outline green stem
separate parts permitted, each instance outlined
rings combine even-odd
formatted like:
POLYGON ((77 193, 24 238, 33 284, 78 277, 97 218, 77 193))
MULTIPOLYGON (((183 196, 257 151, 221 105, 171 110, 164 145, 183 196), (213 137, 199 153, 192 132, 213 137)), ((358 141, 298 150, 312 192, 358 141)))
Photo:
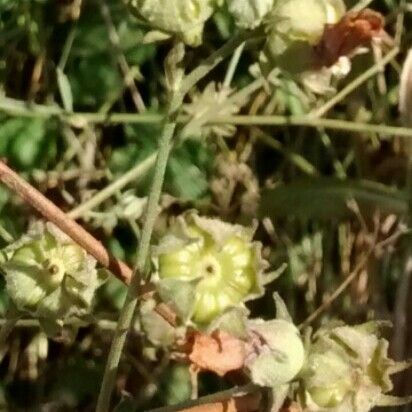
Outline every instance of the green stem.
POLYGON ((265 144, 273 149, 282 153, 292 163, 301 170, 305 173, 310 176, 318 176, 319 174, 318 170, 307 160, 299 154, 289 149, 284 147, 279 141, 275 139, 271 136, 265 133, 258 128, 255 132, 254 136, 265 144))
POLYGON ((145 265, 148 258, 151 238, 155 221, 158 211, 158 204, 162 188, 168 159, 172 145, 172 141, 177 124, 176 117, 176 113, 181 104, 182 100, 181 94, 179 93, 172 97, 160 140, 155 166, 153 181, 148 200, 146 216, 144 224, 135 267, 129 287, 125 302, 120 313, 105 369, 102 385, 97 404, 96 412, 107 412, 110 407, 111 396, 115 382, 119 363, 128 332, 138 300, 140 281, 140 275, 145 273, 145 265))
MULTIPOLYGON (((254 126, 291 126, 298 127, 302 126, 338 130, 350 132, 369 133, 374 133, 389 136, 399 136, 412 138, 412 128, 363 123, 359 123, 336 119, 330 119, 316 118, 305 116, 279 116, 273 115, 265 116, 259 115, 255 116, 245 115, 240 116, 228 116, 216 118, 212 123, 222 123, 254 126)), ((154 153, 138 164, 94 196, 68 213, 70 217, 77 219, 87 212, 95 208, 100 204, 112 196, 117 192, 139 177, 145 174, 153 167, 157 153, 154 153)), ((299 167, 311 174, 316 172, 312 165, 308 164, 303 164, 299 160, 299 167)), ((275 149, 279 151, 280 147, 275 147, 276 142, 269 142, 269 138, 264 140, 275 149)), ((129 115, 135 118, 145 117, 145 115, 129 115)), ((183 121, 181 116, 178 121, 183 121)))
MULTIPOLYGON (((364 133, 377 133, 391 136, 412 137, 412 127, 401 127, 376 124, 363 123, 334 119, 317 118, 311 115, 284 116, 278 115, 234 115, 230 116, 218 116, 205 124, 220 124, 224 123, 238 125, 293 126, 303 126, 364 133)), ((78 123, 83 124, 87 122, 94 123, 121 124, 157 124, 162 121, 163 116, 159 114, 114 113, 110 114, 90 113, 66 113, 57 106, 50 106, 31 104, 8 98, 2 97, 0 100, 0 110, 9 114, 35 118, 49 118, 55 116, 60 116, 74 124, 78 123)), ((189 120, 188 116, 179 116, 178 123, 185 123, 189 120)), ((252 82, 253 89, 258 88, 259 83, 252 82)), ((241 97, 236 93, 236 94, 236 100, 241 97)), ((240 93, 247 90, 241 89, 240 93)))
MULTIPOLYGON (((116 322, 111 320, 105 319, 96 320, 94 323, 88 324, 80 320, 72 318, 65 320, 65 325, 73 325, 77 327, 88 327, 93 326, 103 330, 115 330, 116 326, 116 322)), ((41 328, 41 325, 37 319, 27 319, 29 318, 21 319, 10 319, 0 318, 0 325, 2 329, 12 320, 14 321, 14 328, 41 328)))
MULTIPOLYGON (((176 89, 177 84, 170 85, 172 88, 169 105, 165 119, 156 159, 154 175, 146 209, 146 214, 135 267, 124 304, 121 310, 106 364, 101 388, 97 403, 96 412, 107 412, 110 407, 111 396, 115 382, 119 363, 126 339, 138 301, 141 278, 141 275, 145 275, 145 268, 149 253, 151 238, 157 214, 158 205, 162 189, 167 163, 172 146, 172 142, 178 122, 177 116, 185 95, 201 78, 205 76, 218 64, 227 57, 242 43, 250 37, 250 33, 243 33, 233 38, 203 62, 198 68, 193 70, 176 89)), ((171 73, 180 62, 174 60, 178 55, 171 54, 170 64, 174 66, 169 67, 171 73)), ((169 69, 166 65, 166 74, 169 69)))
POLYGON ((309 127, 331 129, 345 131, 365 133, 375 133, 394 136, 412 137, 412 127, 402 127, 382 125, 378 124, 360 123, 336 119, 330 119, 318 118, 307 115, 289 116, 267 115, 238 115, 234 116, 219 116, 208 124, 220 124, 222 123, 240 125, 281 126, 289 127, 290 126, 304 126, 309 127))
POLYGON ((260 31, 247 31, 245 32, 241 32, 228 41, 225 45, 213 53, 207 58, 196 68, 186 76, 182 86, 182 93, 185 94, 214 68, 237 49, 244 42, 254 39, 260 35, 260 31))
POLYGON ((152 168, 155 163, 157 153, 150 155, 116 180, 85 202, 75 208, 68 213, 68 216, 74 219, 77 219, 103 202, 112 196, 132 181, 135 181, 143 176, 152 168))
POLYGON ((234 76, 237 67, 245 46, 245 43, 240 44, 237 48, 233 54, 228 67, 224 80, 223 84, 223 88, 229 88, 234 76))
POLYGON ((344 88, 322 106, 319 108, 311 112, 311 115, 318 117, 320 117, 325 114, 338 103, 355 90, 366 81, 373 76, 381 71, 383 67, 391 61, 399 52, 399 48, 395 47, 381 60, 375 64, 351 82, 344 88))

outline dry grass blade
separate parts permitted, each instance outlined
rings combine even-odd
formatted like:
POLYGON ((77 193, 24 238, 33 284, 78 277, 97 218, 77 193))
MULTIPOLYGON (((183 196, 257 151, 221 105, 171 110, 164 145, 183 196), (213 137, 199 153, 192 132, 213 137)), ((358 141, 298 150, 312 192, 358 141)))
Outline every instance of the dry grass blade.
POLYGON ((353 270, 333 293, 309 316, 299 325, 299 329, 301 330, 305 328, 322 314, 325 310, 329 308, 332 303, 342 294, 361 272, 366 265, 376 246, 376 242, 378 233, 378 226, 376 226, 375 231, 371 245, 364 255, 353 270))
POLYGON ((400 84, 399 99, 399 108, 402 118, 404 125, 412 125, 412 48, 408 54, 404 64, 401 76, 400 84))

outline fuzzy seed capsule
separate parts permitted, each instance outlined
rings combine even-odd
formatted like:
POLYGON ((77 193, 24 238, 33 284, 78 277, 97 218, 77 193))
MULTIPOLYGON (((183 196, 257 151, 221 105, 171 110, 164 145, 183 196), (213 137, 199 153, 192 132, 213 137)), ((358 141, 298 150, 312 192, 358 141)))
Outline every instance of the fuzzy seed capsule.
POLYGON ((260 245, 252 241, 253 231, 247 229, 238 225, 230 225, 219 220, 200 217, 193 213, 180 217, 170 233, 162 239, 156 251, 156 264, 158 268, 158 274, 160 290, 165 290, 164 284, 168 284, 168 295, 165 299, 171 299, 178 310, 182 303, 174 300, 173 295, 177 296, 178 291, 173 292, 173 287, 181 289, 180 283, 192 284, 193 300, 187 309, 187 315, 194 323, 204 325, 209 323, 228 309, 240 305, 248 298, 259 295, 262 290, 260 279, 265 264, 260 255, 260 245))

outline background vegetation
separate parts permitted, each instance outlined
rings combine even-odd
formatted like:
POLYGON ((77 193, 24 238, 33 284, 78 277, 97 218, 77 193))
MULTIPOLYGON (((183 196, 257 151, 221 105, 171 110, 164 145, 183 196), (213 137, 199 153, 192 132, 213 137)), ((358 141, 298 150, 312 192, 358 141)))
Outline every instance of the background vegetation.
MULTIPOLYGON (((192 127, 186 139, 175 146, 170 159, 154 241, 164 232, 168 219, 191 207, 232 222, 247 224, 259 217, 258 239, 263 242, 265 255, 274 267, 288 263, 285 273, 251 308, 255 316, 273 317, 272 290, 279 290, 297 323, 305 321, 349 278, 351 285, 314 319, 314 324, 337 317, 352 323, 376 318, 392 320, 392 354, 395 359, 412 358, 412 312, 410 308, 410 250, 408 190, 408 150, 412 129, 403 128, 403 135, 385 126, 399 126, 398 97, 400 71, 407 51, 412 45, 412 5, 394 0, 375 0, 369 5, 386 17, 386 30, 390 36, 402 35, 400 52, 394 54, 382 70, 376 70, 379 54, 371 52, 355 58, 351 74, 339 83, 338 91, 350 87, 362 75, 364 80, 323 114, 322 109, 334 96, 314 99, 303 93, 293 81, 283 81, 272 94, 261 84, 242 104, 241 112, 252 120, 236 128, 215 124, 213 129, 192 127), (286 115, 303 115, 310 112, 321 114, 316 125, 287 125, 286 115), (277 115, 268 126, 251 125, 256 115, 277 115), (339 122, 322 122, 324 118, 348 120, 347 130, 340 130, 339 122), (371 76, 364 76, 371 67, 375 68, 371 76), (376 127, 358 126, 367 123, 380 125, 376 127)), ((119 0, 0 0, 0 157, 66 212, 86 202, 134 167, 131 181, 97 206, 79 209, 75 217, 118 257, 133 264, 139 236, 141 213, 151 176, 150 170, 159 134, 159 118, 164 102, 163 60, 169 46, 142 43, 146 31, 119 0), (137 123, 138 117, 116 118, 112 113, 140 113, 146 108, 147 122, 137 123), (60 109, 85 115, 63 115, 60 109)), ((81 411, 93 410, 114 325, 127 288, 113 277, 99 293, 96 311, 97 323, 79 328, 77 336, 63 335, 59 340, 48 340, 32 319, 22 320, 0 352, 0 410, 81 411)), ((188 371, 161 352, 153 359, 144 351, 142 338, 136 332, 128 342, 117 383, 118 410, 142 410, 187 399, 191 392, 188 371)), ((20 199, 0 185, 0 222, 3 245, 20 236, 37 214, 20 199)), ((224 7, 207 23, 204 44, 188 57, 192 67, 231 36, 235 28, 224 7)), ((258 58, 254 48, 243 52, 231 83, 233 90, 241 90, 254 81, 248 67, 258 58)), ((225 384, 206 374, 200 381, 201 395, 223 389, 225 384)), ((212 80, 221 84, 227 75, 226 62, 199 85, 200 91, 212 80)), ((412 376, 405 375, 397 383, 397 394, 412 393, 412 376)), ((0 311, 4 315, 6 298, 3 285, 0 291, 0 311)), ((209 113, 211 123, 218 114, 209 113)))

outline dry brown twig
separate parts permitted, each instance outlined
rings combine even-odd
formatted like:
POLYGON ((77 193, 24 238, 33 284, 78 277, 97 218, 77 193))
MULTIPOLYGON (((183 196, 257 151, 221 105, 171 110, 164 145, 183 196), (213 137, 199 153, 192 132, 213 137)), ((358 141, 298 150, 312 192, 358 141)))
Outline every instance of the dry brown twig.
POLYGON ((82 247, 100 263, 114 274, 124 283, 129 283, 133 271, 123 262, 117 259, 108 252, 104 246, 81 226, 68 216, 41 193, 8 167, 4 161, 0 161, 0 180, 10 189, 21 197, 25 201, 33 207, 45 218, 56 225, 56 226, 82 247))

